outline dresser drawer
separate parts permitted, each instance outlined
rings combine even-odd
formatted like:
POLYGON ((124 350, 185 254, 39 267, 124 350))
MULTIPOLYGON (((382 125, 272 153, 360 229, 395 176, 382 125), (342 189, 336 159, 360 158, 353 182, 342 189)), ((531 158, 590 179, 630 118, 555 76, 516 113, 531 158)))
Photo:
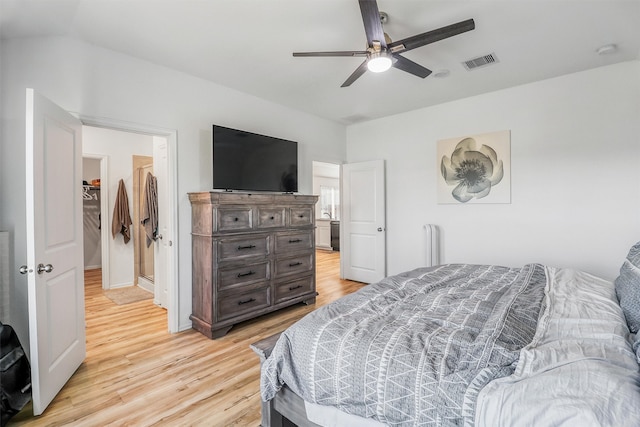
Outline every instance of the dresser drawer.
POLYGON ((217 303, 217 320, 220 321, 243 315, 270 306, 270 287, 262 287, 264 288, 255 289, 246 292, 227 294, 229 293, 219 293, 217 303))
POLYGON ((253 235, 251 236, 245 236, 241 238, 223 238, 217 241, 218 249, 218 260, 220 261, 238 259, 257 256, 266 256, 269 252, 269 235, 253 235))
POLYGON ((275 265, 274 277, 279 277, 291 274, 299 274, 312 271, 314 267, 313 262, 313 257, 311 253, 308 253, 300 256, 276 260, 275 265))
POLYGON ((269 261, 259 263, 243 265, 239 267, 224 268, 218 269, 217 273, 218 277, 217 285, 217 289, 222 290, 232 289, 249 284, 268 280, 270 275, 269 272, 269 261))
POLYGON ((248 207, 246 208, 219 208, 217 211, 217 230, 222 232, 227 231, 234 231, 251 230, 253 225, 252 212, 252 208, 248 207))
POLYGON ((281 253, 305 251, 310 249, 313 247, 312 230, 294 233, 278 233, 275 237, 275 254, 281 253))
POLYGON ((277 207, 275 208, 258 208, 258 221, 257 228, 262 228, 285 227, 285 208, 281 207, 277 207))
POLYGON ((313 212, 311 207, 301 207, 297 208, 290 208, 290 225, 298 227, 303 226, 308 226, 313 224, 313 212))
POLYGON ((275 304, 294 298, 301 295, 310 293, 315 291, 313 276, 308 276, 296 280, 279 283, 274 286, 275 294, 274 301, 275 299, 275 304))

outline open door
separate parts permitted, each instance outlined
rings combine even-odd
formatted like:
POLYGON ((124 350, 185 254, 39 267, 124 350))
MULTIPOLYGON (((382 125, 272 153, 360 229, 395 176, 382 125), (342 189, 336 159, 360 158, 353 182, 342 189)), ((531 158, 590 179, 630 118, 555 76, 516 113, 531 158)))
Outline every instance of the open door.
POLYGON ((385 196, 385 173, 383 160, 367 162, 355 163, 342 165, 342 203, 341 258, 342 274, 343 278, 367 283, 374 283, 386 277, 386 235, 385 196))
POLYGON ((171 213, 169 208, 170 202, 167 196, 169 192, 169 180, 167 179, 169 175, 168 164, 169 149, 167 139, 163 137, 154 136, 154 159, 159 160, 153 164, 155 166, 158 188, 163 190, 158 192, 158 239, 154 245, 155 255, 155 270, 154 303, 168 310, 168 301, 169 297, 168 284, 169 278, 173 277, 172 264, 170 261, 170 256, 172 248, 172 239, 169 226, 170 222, 169 220, 171 213))
POLYGON ((28 290, 29 333, 33 407, 34 415, 41 414, 84 360, 86 353, 85 331, 82 196, 82 157, 81 122, 61 108, 31 89, 26 90, 26 175, 27 264, 20 269, 23 274, 27 274, 28 290))

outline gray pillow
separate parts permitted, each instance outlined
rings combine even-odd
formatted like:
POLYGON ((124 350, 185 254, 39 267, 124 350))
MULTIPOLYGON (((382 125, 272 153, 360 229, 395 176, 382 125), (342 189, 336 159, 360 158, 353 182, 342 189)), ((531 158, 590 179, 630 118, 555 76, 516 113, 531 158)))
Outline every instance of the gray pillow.
POLYGON ((616 278, 614 283, 617 296, 626 319, 629 328, 631 332, 636 333, 640 330, 640 241, 630 248, 630 250, 620 270, 620 275, 616 278))

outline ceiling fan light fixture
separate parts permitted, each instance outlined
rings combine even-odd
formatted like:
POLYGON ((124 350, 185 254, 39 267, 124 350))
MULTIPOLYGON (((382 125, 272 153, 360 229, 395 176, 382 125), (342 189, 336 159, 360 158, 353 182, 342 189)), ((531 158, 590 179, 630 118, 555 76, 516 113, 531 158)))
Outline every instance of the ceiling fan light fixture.
POLYGON ((367 64, 367 69, 372 72, 378 73, 386 71, 391 68, 393 62, 390 56, 383 52, 375 52, 370 54, 367 64))

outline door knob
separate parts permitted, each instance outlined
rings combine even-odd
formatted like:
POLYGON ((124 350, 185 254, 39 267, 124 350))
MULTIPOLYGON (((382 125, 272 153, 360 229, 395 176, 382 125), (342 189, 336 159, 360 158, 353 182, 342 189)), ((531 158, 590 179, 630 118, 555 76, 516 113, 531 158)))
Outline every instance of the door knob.
POLYGON ((50 264, 45 265, 41 263, 37 267, 37 272, 38 274, 42 274, 43 272, 50 273, 52 270, 53 272, 53 266, 50 264))
POLYGON ((382 227, 378 227, 377 231, 380 232, 384 231, 383 230, 382 227))
POLYGON ((27 265, 23 265, 19 267, 19 273, 23 275, 33 271, 34 270, 29 269, 27 265))

